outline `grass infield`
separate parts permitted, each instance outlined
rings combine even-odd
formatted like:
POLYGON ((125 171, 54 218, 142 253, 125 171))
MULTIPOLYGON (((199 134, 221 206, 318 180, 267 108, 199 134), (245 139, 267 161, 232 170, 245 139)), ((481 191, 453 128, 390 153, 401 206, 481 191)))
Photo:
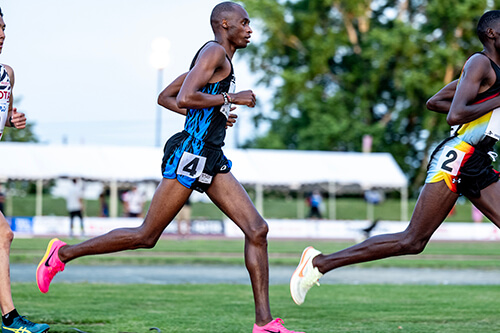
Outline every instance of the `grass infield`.
MULTIPOLYGON (((244 265, 243 252, 244 244, 243 240, 225 239, 188 239, 178 240, 175 236, 161 239, 153 249, 121 252, 114 254, 84 257, 76 260, 71 264, 114 265, 122 264, 129 265, 199 264, 221 264, 244 265)), ((415 268, 420 267, 431 268, 500 270, 500 242, 435 242, 431 240, 424 252, 418 255, 397 257, 361 264, 362 267, 400 267, 415 268)), ((282 240, 270 239, 268 243, 270 265, 284 265, 297 266, 301 252, 306 246, 313 245, 325 254, 337 251, 354 244, 353 242, 343 242, 328 240, 282 240)), ((44 238, 24 239, 15 238, 12 244, 11 255, 11 263, 28 263, 37 264, 42 257, 49 240, 44 238)), ((71 245, 82 241, 75 239, 62 239, 71 245)))
MULTIPOLYGON (((246 285, 113 285, 91 284, 54 284, 48 294, 44 295, 39 292, 35 284, 24 284, 14 283, 12 287, 16 306, 23 315, 34 321, 48 323, 51 327, 50 333, 74 332, 73 327, 90 333, 147 332, 153 327, 157 327, 164 333, 187 332, 220 333, 251 332, 254 317, 251 287, 246 285)), ((292 302, 287 285, 277 285, 270 288, 272 313, 276 317, 282 317, 288 329, 319 333, 330 332, 385 333, 398 332, 427 333, 436 332, 443 333, 500 332, 500 321, 498 310, 500 303, 500 286, 464 286, 340 285, 325 285, 311 290, 305 303, 299 307, 292 302)))
MULTIPOLYGON (((273 218, 284 219, 288 218, 293 219, 298 217, 298 206, 302 206, 305 215, 310 211, 304 200, 270 198, 266 197, 264 201, 264 217, 268 219, 273 218)), ((336 199, 336 219, 345 220, 367 219, 367 206, 365 201, 360 198, 343 198, 341 197, 336 199)), ((28 195, 24 197, 10 197, 7 199, 12 201, 12 211, 6 213, 16 216, 35 216, 36 199, 35 195, 28 195)), ((401 205, 400 200, 396 199, 387 199, 382 203, 374 207, 374 217, 383 220, 392 220, 399 221, 401 217, 400 213, 401 205)), ((220 219, 224 216, 219 209, 212 203, 192 202, 192 219, 220 219)), ((43 208, 43 215, 67 216, 66 203, 64 199, 60 198, 54 198, 49 195, 44 195, 42 200, 43 208)), ((471 211, 471 203, 465 200, 461 200, 456 206, 453 214, 448 217, 445 221, 454 222, 472 222, 471 211)), ((85 200, 85 216, 99 216, 99 200, 85 200)), ((408 216, 411 216, 416 202, 415 198, 408 201, 408 216)), ((122 217, 122 206, 119 205, 118 215, 122 217)), ((328 210, 329 205, 327 199, 324 202, 325 209, 328 210)), ((149 201, 146 205, 145 210, 149 207, 149 201)), ((329 216, 327 211, 323 215, 329 216)), ((488 221, 485 217, 483 221, 488 221)))
MULTIPOLYGON (((164 333, 185 332, 251 332, 254 321, 253 299, 250 285, 113 285, 80 283, 76 284, 54 283, 48 294, 41 294, 34 283, 13 283, 12 288, 15 303, 20 313, 37 322, 48 322, 52 333, 74 333, 76 328, 91 333, 145 333, 155 326, 164 333)), ((292 302, 288 285, 271 285, 270 290, 272 312, 274 316, 284 318, 287 328, 307 332, 333 332, 380 333, 403 332, 441 333, 500 332, 500 318, 497 311, 500 306, 500 286, 409 285, 325 285, 311 289, 305 304, 299 307, 292 302)), ((71 264, 116 264, 215 263, 243 264, 243 240, 197 239, 180 240, 162 238, 154 249, 123 252, 119 254, 80 258, 71 264)), ((422 255, 388 259, 363 265, 400 267, 475 268, 500 270, 500 242, 474 243, 455 243, 431 242, 422 255)), ((312 244, 326 252, 336 251, 352 244, 344 242, 309 240, 271 240, 269 240, 270 265, 296 265, 303 247, 312 244)), ((33 263, 33 270, 45 251, 49 239, 15 239, 12 246, 11 262, 33 263)), ((75 244, 79 240, 66 240, 75 244)))

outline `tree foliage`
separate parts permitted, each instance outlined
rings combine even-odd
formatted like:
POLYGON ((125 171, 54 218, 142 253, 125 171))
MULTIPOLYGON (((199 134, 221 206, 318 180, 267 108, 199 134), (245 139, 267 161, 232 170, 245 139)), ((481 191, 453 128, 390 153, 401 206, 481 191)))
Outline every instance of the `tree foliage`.
MULTIPOLYGON (((2 137, 2 141, 18 142, 39 142, 38 138, 34 132, 34 123, 30 121, 29 116, 27 120, 26 128, 21 130, 5 126, 2 137)), ((22 97, 20 97, 15 99, 14 103, 15 105, 22 101, 22 97)), ((19 111, 22 112, 24 111, 19 111)))
POLYGON ((33 129, 34 123, 27 123, 25 128, 21 130, 20 129, 16 129, 9 127, 5 127, 4 132, 2 137, 2 141, 21 142, 38 142, 38 140, 34 132, 33 133, 33 129))
POLYGON ((444 85, 459 76, 462 65, 470 54, 483 49, 475 33, 477 21, 484 11, 496 7, 500 1, 474 0, 372 0, 245 0, 243 3, 260 35, 250 46, 246 55, 253 71, 260 74, 260 83, 274 88, 273 111, 259 114, 256 121, 268 121, 271 125, 268 133, 247 143, 247 147, 349 151, 361 151, 362 136, 369 133, 373 138, 373 151, 390 152, 415 184, 420 185, 423 180, 429 152, 435 144, 446 136, 449 128, 444 116, 427 110, 424 103, 444 85))

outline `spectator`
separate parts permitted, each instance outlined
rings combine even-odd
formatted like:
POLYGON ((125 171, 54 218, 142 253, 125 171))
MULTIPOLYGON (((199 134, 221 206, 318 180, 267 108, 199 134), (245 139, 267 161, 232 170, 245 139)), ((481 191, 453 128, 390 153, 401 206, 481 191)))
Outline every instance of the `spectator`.
POLYGON ((69 234, 72 239, 73 235, 73 226, 74 218, 77 217, 80 219, 80 224, 81 236, 83 237, 85 233, 84 230, 84 225, 82 212, 83 210, 83 188, 81 184, 78 184, 78 180, 75 178, 73 178, 69 188, 68 193, 66 199, 67 210, 70 218, 70 230, 69 234))
POLYGON ((104 190, 100 195, 99 197, 100 209, 100 217, 109 217, 109 208, 108 204, 106 200, 106 195, 104 190))
POLYGON ((318 218, 322 218, 321 211, 322 197, 320 192, 316 190, 316 191, 313 192, 309 198, 310 212, 308 216, 310 218, 314 218, 312 217, 318 218))
POLYGON ((364 192, 364 197, 367 203, 375 205, 377 205, 381 203, 385 200, 384 193, 380 191, 374 190, 368 190, 364 192))
POLYGON ((137 186, 133 186, 131 190, 123 194, 123 197, 122 197, 127 217, 143 217, 143 210, 144 204, 146 200, 144 195, 142 192, 138 191, 137 186))

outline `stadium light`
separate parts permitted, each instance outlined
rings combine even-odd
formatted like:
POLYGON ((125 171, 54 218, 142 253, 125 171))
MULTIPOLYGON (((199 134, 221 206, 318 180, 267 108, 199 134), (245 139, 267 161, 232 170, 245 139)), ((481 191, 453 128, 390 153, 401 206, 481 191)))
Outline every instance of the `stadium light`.
MULTIPOLYGON (((153 67, 157 70, 157 92, 158 94, 162 91, 163 87, 163 72, 164 68, 166 68, 170 61, 169 53, 170 49, 170 44, 169 40, 163 37, 159 37, 152 41, 152 52, 150 58, 150 62, 153 67)), ((156 107, 156 131, 155 146, 160 147, 161 145, 161 115, 162 111, 160 106, 158 104, 156 107)))

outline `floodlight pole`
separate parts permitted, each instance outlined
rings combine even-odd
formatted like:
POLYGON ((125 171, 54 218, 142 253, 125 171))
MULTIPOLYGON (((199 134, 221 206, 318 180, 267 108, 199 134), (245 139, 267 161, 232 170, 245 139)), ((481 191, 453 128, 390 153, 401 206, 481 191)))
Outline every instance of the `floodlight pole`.
MULTIPOLYGON (((161 144, 161 136, 162 126, 161 121, 162 123, 162 118, 161 116, 162 110, 161 106, 157 103, 156 108, 156 135, 155 146, 160 148, 161 144)), ((163 68, 158 68, 157 73, 157 88, 158 96, 161 92, 163 87, 163 68)))
MULTIPOLYGON (((168 64, 169 60, 169 54, 170 42, 165 38, 159 38, 153 39, 152 46, 152 52, 150 60, 153 67, 157 69, 157 93, 160 94, 162 90, 163 86, 163 71, 168 64)), ((162 141, 161 137, 162 127, 162 115, 161 117, 162 110, 161 106, 157 103, 156 110, 156 129, 155 146, 160 148, 162 141)))

